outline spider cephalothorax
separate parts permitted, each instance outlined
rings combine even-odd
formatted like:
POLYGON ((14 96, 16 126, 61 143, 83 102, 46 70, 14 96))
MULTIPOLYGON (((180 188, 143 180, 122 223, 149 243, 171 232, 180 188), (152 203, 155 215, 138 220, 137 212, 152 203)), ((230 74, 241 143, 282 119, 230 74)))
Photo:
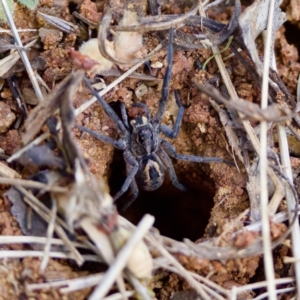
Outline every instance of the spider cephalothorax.
POLYGON ((92 87, 86 77, 84 80, 106 112, 117 124, 120 138, 116 140, 93 131, 85 127, 77 126, 82 130, 87 132, 99 139, 112 144, 119 149, 124 150, 123 155, 126 165, 128 175, 120 191, 114 197, 115 201, 130 187, 132 194, 131 200, 127 202, 126 208, 135 200, 138 194, 138 185, 142 190, 151 191, 155 190, 161 186, 165 177, 165 170, 167 170, 174 186, 181 190, 186 190, 184 186, 179 183, 172 163, 169 156, 178 159, 196 162, 222 162, 231 163, 221 158, 193 156, 180 154, 176 153, 175 148, 166 140, 161 137, 160 133, 170 138, 176 138, 178 134, 184 111, 177 91, 175 91, 176 104, 178 105, 178 114, 175 121, 173 129, 161 123, 165 112, 172 66, 173 49, 172 45, 173 37, 173 28, 170 31, 168 50, 168 64, 163 84, 162 94, 156 114, 151 119, 148 107, 143 103, 134 103, 133 106, 139 107, 144 109, 146 116, 140 116, 132 120, 129 125, 126 109, 123 103, 121 103, 121 112, 122 118, 121 120, 108 104, 98 94, 92 87))
POLYGON ((158 143, 157 125, 155 129, 146 117, 139 117, 134 119, 130 122, 133 128, 131 136, 131 150, 133 154, 137 157, 147 156, 156 151, 158 143))

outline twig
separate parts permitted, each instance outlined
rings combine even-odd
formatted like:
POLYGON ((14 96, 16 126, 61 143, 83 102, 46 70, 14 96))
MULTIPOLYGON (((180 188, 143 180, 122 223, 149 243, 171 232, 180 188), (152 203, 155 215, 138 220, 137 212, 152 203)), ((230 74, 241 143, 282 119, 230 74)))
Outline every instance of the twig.
POLYGON ((101 282, 94 291, 89 298, 89 300, 95 300, 100 299, 105 296, 111 287, 111 286, 125 267, 128 260, 134 248, 137 244, 143 238, 147 232, 152 226, 154 222, 154 217, 146 214, 137 226, 136 230, 126 242, 117 255, 114 261, 108 270, 105 274, 101 282))
MULTIPOLYGON (((162 22, 154 22, 144 23, 142 18, 140 23, 142 23, 137 25, 121 26, 112 26, 112 29, 116 31, 133 31, 141 33, 149 31, 153 31, 166 30, 172 28, 176 28, 180 26, 183 22, 191 16, 196 15, 199 6, 198 1, 194 1, 192 8, 188 11, 183 14, 179 15, 175 15, 177 16, 175 18, 168 21, 162 22)), ((146 17, 149 21, 152 17, 146 17)))
POLYGON ((292 112, 286 107, 286 115, 281 117, 281 112, 279 108, 275 105, 269 106, 263 110, 257 104, 238 98, 239 99, 232 98, 231 100, 227 100, 219 91, 212 86, 208 85, 201 85, 197 84, 197 80, 193 80, 193 81, 198 89, 207 95, 221 103, 223 103, 230 111, 234 110, 242 114, 248 118, 252 120, 260 121, 263 120, 267 122, 281 122, 290 120, 292 117, 292 112))
MULTIPOLYGON (((44 99, 43 95, 38 84, 26 53, 27 52, 21 49, 19 51, 18 49, 21 58, 27 71, 38 99, 41 101, 44 99)), ((2 1, 2 5, 6 16, 15 40, 18 46, 22 48, 23 48, 23 45, 19 36, 18 31, 16 27, 8 7, 6 1, 7 0, 0 0, 2 1)))

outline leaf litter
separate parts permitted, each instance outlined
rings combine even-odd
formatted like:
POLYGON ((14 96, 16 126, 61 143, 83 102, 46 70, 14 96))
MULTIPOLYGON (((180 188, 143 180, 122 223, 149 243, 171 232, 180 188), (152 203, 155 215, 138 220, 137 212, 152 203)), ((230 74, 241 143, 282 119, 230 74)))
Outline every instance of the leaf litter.
MULTIPOLYGON (((276 274, 277 293, 286 299, 292 298, 299 283, 297 253, 289 260, 291 245, 298 245, 296 217, 299 208, 287 206, 290 196, 298 200, 297 181, 291 183, 277 155, 284 151, 281 145, 288 142, 280 132, 281 128, 290 128, 289 134, 299 139, 295 84, 292 89, 288 80, 293 73, 297 84, 298 74, 279 59, 286 54, 283 44, 278 45, 277 40, 285 39, 282 30, 274 31, 284 22, 284 14, 276 3, 272 35, 279 63, 278 70, 270 73, 269 106, 264 109, 259 108, 262 74, 262 32, 267 26, 267 15, 258 11, 268 11, 269 1, 255 1, 246 8, 237 0, 232 8, 210 3, 208 11, 197 2, 150 2, 152 16, 145 16, 146 7, 144 2, 131 4, 111 1, 107 5, 113 10, 108 22, 98 29, 98 21, 107 13, 102 4, 85 0, 72 15, 66 5, 61 3, 61 13, 56 13, 54 4, 41 2, 36 10, 50 25, 41 25, 66 33, 54 43, 49 38, 42 39, 42 48, 34 39, 26 51, 30 62, 34 56, 46 58, 46 68, 38 71, 44 82, 40 87, 51 86, 51 92, 38 104, 27 104, 28 114, 15 142, 14 154, 0 165, 2 196, 0 204, 2 243, 2 258, 10 258, 6 271, 9 275, 4 285, 3 296, 7 300, 7 290, 13 287, 16 299, 21 295, 36 297, 43 295, 48 299, 61 299, 61 295, 75 299, 96 299, 103 298, 108 294, 116 299, 140 298, 145 299, 186 299, 200 295, 201 299, 260 299, 266 296, 265 289, 269 285, 262 273, 260 263, 264 258, 264 240, 260 237, 262 228, 259 193, 259 130, 261 122, 268 122, 268 166, 270 226, 275 268, 267 271, 276 274), (175 144, 177 151, 205 156, 238 157, 236 170, 215 164, 209 166, 193 165, 183 162, 174 163, 177 175, 198 193, 197 200, 203 202, 200 192, 206 189, 214 203, 202 232, 197 233, 197 241, 185 238, 183 242, 165 236, 152 228, 154 219, 148 215, 144 216, 137 227, 119 215, 108 192, 107 179, 113 156, 112 148, 88 136, 80 136, 75 124, 88 126, 116 137, 116 128, 90 96, 90 92, 81 83, 83 74, 96 64, 88 62, 88 54, 75 53, 89 29, 98 30, 99 51, 110 62, 108 75, 102 75, 106 86, 100 93, 105 96, 107 102, 122 101, 128 109, 136 99, 133 93, 144 80, 145 92, 138 97, 154 112, 157 106, 161 86, 157 83, 164 77, 167 37, 166 30, 175 26, 175 51, 171 90, 177 89, 186 111, 182 128, 175 144), (124 57, 107 55, 106 44, 120 52, 127 40, 127 33, 143 41, 132 53, 124 57), (128 26, 120 16, 127 11, 137 15, 135 26, 128 26), (233 36, 232 43, 222 56, 217 47, 233 36), (147 70, 141 65, 148 60, 153 67, 147 70), (122 31, 126 34, 117 41, 116 34, 122 31), (210 45, 216 58, 208 61, 212 54, 210 45), (231 52, 235 55, 223 61, 231 52), (127 77, 137 69, 135 76, 127 77), (15 244, 9 240, 15 235, 15 244), (220 116, 220 121, 210 102, 220 116), (49 6, 54 8, 50 16, 49 6), (90 260, 96 268, 88 265, 90 260)), ((1 49, 4 68, 3 78, 18 76, 21 90, 28 83, 25 70, 9 73, 19 58, 20 45, 8 47, 6 43, 1 49)), ((9 85, 4 83, 1 89, 1 98, 18 117, 20 113, 9 95, 9 85)), ((0 146, 4 153, 9 153, 9 133, 13 130, 9 124, 0 138, 0 146)), ((165 121, 167 125, 172 124, 177 112, 168 106, 165 121)), ((23 44, 37 33, 32 32, 20 33, 23 44)), ((297 179, 298 157, 293 157, 292 171, 297 179)), ((97 71, 89 74, 97 85, 97 71)), ((17 3, 17 8, 25 14, 27 9, 17 3)), ((285 3, 281 9, 289 11, 289 4, 285 3)), ((180 214, 187 214, 187 218, 193 218, 183 209, 180 214)), ((165 189, 170 191, 170 184, 166 182, 165 189)), ((164 213, 173 213, 171 208, 164 213)))

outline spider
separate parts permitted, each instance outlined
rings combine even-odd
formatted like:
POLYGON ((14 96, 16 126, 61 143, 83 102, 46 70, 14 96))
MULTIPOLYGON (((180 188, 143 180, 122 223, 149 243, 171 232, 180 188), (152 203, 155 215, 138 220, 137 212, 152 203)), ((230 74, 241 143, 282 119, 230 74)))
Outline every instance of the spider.
POLYGON ((139 107, 144 109, 146 116, 140 116, 132 120, 128 124, 128 118, 125 105, 121 103, 121 120, 114 111, 94 89, 85 77, 84 82, 94 95, 105 111, 107 115, 113 119, 116 123, 118 128, 120 138, 116 140, 112 138, 93 131, 83 126, 76 126, 80 129, 103 141, 111 144, 115 147, 124 151, 123 155, 126 165, 127 177, 120 190, 114 197, 115 201, 130 188, 132 193, 131 198, 123 209, 126 209, 138 197, 138 186, 142 189, 148 191, 153 191, 159 188, 163 183, 165 176, 165 169, 168 171, 171 181, 175 187, 183 191, 187 190, 178 180, 172 163, 169 156, 176 159, 194 162, 219 162, 232 163, 224 159, 215 157, 205 157, 180 154, 176 153, 175 148, 166 140, 161 137, 160 133, 168 137, 173 139, 177 137, 184 113, 184 109, 180 101, 179 96, 177 91, 175 91, 175 97, 179 110, 174 124, 173 129, 161 123, 166 109, 166 103, 169 91, 169 84, 171 75, 173 52, 173 29, 171 29, 169 34, 168 55, 168 64, 163 83, 162 95, 159 104, 158 110, 153 118, 150 117, 149 108, 143 103, 134 103, 132 107, 139 107))

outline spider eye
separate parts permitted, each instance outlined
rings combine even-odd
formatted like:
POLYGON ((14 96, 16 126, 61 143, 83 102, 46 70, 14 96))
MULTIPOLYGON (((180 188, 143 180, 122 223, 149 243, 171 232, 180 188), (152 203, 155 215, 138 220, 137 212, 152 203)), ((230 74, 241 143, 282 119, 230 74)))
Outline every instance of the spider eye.
POLYGON ((151 135, 152 135, 150 131, 148 130, 143 130, 143 132, 142 130, 138 136, 137 141, 140 143, 142 143, 149 139, 151 139, 151 135))
POLYGON ((138 138, 138 142, 141 143, 143 143, 145 141, 145 137, 143 136, 139 136, 138 138))

